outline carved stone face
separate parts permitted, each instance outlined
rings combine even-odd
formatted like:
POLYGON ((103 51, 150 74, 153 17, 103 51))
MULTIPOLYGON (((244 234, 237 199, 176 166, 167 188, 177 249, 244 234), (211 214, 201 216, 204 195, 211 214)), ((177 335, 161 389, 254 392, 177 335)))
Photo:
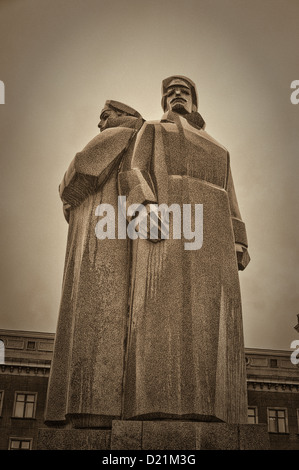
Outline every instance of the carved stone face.
POLYGON ((115 110, 106 108, 106 109, 103 110, 100 116, 100 121, 98 125, 98 128, 99 126, 101 132, 105 130, 108 126, 109 127, 108 123, 108 119, 111 118, 116 118, 118 117, 120 113, 117 113, 115 110))
POLYGON ((167 90, 166 105, 167 110, 172 110, 180 114, 186 114, 192 112, 192 99, 191 90, 185 86, 178 85, 174 86, 170 86, 167 90))

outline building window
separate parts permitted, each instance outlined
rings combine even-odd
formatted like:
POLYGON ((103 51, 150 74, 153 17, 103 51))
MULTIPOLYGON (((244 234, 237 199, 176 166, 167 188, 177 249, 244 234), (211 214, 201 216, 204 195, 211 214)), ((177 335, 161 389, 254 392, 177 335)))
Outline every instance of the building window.
POLYGON ((2 416, 2 411, 4 396, 4 391, 0 390, 0 416, 2 416))
POLYGON ((277 359, 270 359, 270 367, 273 368, 277 368, 278 366, 278 364, 277 359))
POLYGON ((257 407, 248 407, 248 424, 257 424, 258 422, 258 420, 257 407))
POLYGON ((15 397, 15 401, 14 408, 13 417, 20 418, 34 418, 35 416, 35 412, 37 397, 37 393, 32 393, 16 392, 15 397))
POLYGON ((36 348, 36 342, 34 341, 28 341, 27 344, 27 350, 35 350, 36 348))
POLYGON ((288 433, 287 411, 287 409, 275 408, 268 408, 268 431, 274 433, 288 433))
POLYGON ((32 439, 28 438, 16 438, 14 437, 9 439, 9 450, 31 450, 32 448, 32 439))

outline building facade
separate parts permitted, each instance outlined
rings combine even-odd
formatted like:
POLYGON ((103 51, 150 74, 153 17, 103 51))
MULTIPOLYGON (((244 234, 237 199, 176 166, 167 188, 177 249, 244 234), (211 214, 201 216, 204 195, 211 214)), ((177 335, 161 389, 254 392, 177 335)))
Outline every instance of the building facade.
POLYGON ((54 334, 17 331, 0 330, 0 344, 2 359, 0 356, 0 449, 22 450, 36 449, 38 429, 43 426, 47 387, 53 350, 54 334))
POLYGON ((271 445, 271 449, 280 450, 299 450, 299 365, 293 364, 291 360, 292 351, 280 351, 260 349, 251 349, 245 349, 247 374, 248 408, 248 417, 249 423, 267 423, 270 441, 271 445))
MULTIPOLYGON (((4 330, 0 330, 0 450, 35 450, 37 446, 37 439, 38 429, 44 426, 44 413, 46 401, 47 388, 54 343, 54 333, 44 333, 4 330)), ((293 364, 291 360, 291 351, 280 351, 246 348, 245 350, 247 373, 248 405, 248 422, 267 424, 272 449, 285 450, 299 450, 299 365, 293 364)))

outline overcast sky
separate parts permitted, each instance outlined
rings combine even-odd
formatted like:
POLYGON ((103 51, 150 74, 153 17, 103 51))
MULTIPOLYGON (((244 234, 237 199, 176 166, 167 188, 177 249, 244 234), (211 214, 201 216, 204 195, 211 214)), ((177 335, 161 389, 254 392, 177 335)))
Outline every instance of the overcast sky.
POLYGON ((298 47, 299 39, 299 0, 287 0, 122 0, 0 0, 0 78, 5 84, 5 104, 0 106, 1 138, 1 311, 0 328, 55 332, 58 313, 68 225, 63 217, 58 187, 71 160, 98 132, 99 113, 106 99, 119 100, 135 108, 147 119, 160 119, 161 81, 172 74, 186 75, 196 83, 199 91, 199 110, 207 124, 206 131, 230 150, 232 170, 241 213, 246 224, 250 248, 251 262, 245 271, 240 273, 246 347, 289 349, 291 341, 299 337, 294 329, 299 311, 298 267, 299 135, 299 106, 291 103, 291 82, 299 79, 298 47))

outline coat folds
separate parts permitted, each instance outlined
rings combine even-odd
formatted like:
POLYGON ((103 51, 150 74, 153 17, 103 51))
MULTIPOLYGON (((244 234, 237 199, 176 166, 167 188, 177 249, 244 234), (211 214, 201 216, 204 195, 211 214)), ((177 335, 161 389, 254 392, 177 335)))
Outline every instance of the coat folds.
POLYGON ((145 124, 139 134, 132 157, 125 160, 119 177, 120 185, 129 203, 154 203, 179 204, 182 210, 184 204, 203 204, 203 246, 198 250, 188 251, 184 249, 184 239, 173 239, 171 229, 169 238, 156 243, 138 238, 133 244, 130 314, 124 380, 123 419, 188 419, 242 423, 247 422, 247 403, 241 301, 235 243, 241 244, 246 251, 247 243, 245 226, 241 218, 233 185, 228 152, 204 131, 194 128, 182 117, 169 111, 160 122, 149 122, 145 124))
POLYGON ((95 214, 96 208, 101 203, 111 204, 117 213, 117 200, 118 196, 117 179, 119 165, 125 153, 130 152, 137 130, 141 127, 143 120, 130 117, 126 119, 122 117, 119 122, 120 126, 107 129, 96 137, 80 152, 76 155, 64 177, 60 187, 60 193, 69 227, 61 300, 49 386, 45 421, 49 426, 71 422, 74 427, 101 427, 110 426, 112 419, 121 417, 121 409, 125 347, 127 324, 130 264, 130 240, 105 239, 100 241, 94 233, 98 219, 95 214))

